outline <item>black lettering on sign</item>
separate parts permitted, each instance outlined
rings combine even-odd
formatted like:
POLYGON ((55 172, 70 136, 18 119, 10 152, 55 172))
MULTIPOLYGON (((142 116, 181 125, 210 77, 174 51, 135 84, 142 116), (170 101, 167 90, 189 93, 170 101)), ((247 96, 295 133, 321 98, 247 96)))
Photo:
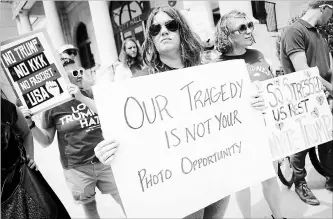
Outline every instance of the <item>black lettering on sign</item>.
POLYGON ((151 98, 151 100, 146 103, 147 102, 142 101, 142 105, 136 98, 132 97, 128 97, 125 102, 124 109, 124 116, 126 123, 130 128, 135 129, 140 129, 144 124, 145 118, 146 118, 149 124, 153 124, 156 120, 156 116, 159 115, 160 120, 164 120, 166 116, 168 119, 168 117, 173 118, 170 114, 168 110, 167 111, 168 100, 165 96, 161 95, 158 95, 154 97, 156 98, 151 98), (163 117, 163 111, 165 117, 163 117), (158 110, 158 115, 157 113, 158 110), (151 115, 153 116, 148 116, 151 115))
POLYGON ((36 72, 50 65, 44 53, 40 53, 28 59, 24 60, 24 61, 10 67, 8 69, 12 77, 13 81, 17 81, 28 76, 28 75, 36 72))
POLYGON ((149 174, 148 176, 146 169, 141 169, 143 170, 138 171, 138 174, 142 191, 143 192, 151 187, 160 183, 160 184, 165 182, 165 181, 170 179, 172 177, 172 173, 170 170, 166 169, 167 170, 162 170, 156 174, 149 174))
POLYGON ((63 91, 58 81, 59 80, 56 80, 52 82, 54 84, 50 85, 45 84, 27 93, 23 94, 23 97, 26 103, 28 108, 30 109, 50 99, 63 93, 63 91))
POLYGON ((37 37, 30 39, 20 44, 14 46, 8 49, 1 51, 1 59, 5 67, 9 67, 18 63, 35 55, 44 51, 44 49, 42 45, 37 37))
POLYGON ((53 81, 61 77, 61 76, 55 65, 55 64, 52 63, 49 68, 45 68, 33 74, 30 74, 29 76, 19 80, 17 82, 23 94, 35 89, 45 84, 47 80, 48 81, 53 81))

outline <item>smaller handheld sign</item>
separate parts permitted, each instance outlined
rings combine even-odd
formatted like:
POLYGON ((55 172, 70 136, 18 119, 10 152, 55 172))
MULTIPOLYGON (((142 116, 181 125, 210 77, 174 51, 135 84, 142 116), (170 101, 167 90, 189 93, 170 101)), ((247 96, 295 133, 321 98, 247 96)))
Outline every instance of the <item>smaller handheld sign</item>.
POLYGON ((332 115, 325 95, 322 89, 323 86, 320 80, 319 75, 318 68, 317 67, 297 72, 255 84, 258 91, 263 93, 268 107, 263 113, 264 119, 267 129, 269 138, 269 142, 272 154, 274 160, 279 159, 332 140, 332 115))
POLYGON ((73 99, 66 89, 66 83, 69 83, 67 76, 56 54, 46 30, 39 30, 1 42, 1 62, 4 72, 16 95, 26 107, 30 109, 33 115, 70 100, 73 99))

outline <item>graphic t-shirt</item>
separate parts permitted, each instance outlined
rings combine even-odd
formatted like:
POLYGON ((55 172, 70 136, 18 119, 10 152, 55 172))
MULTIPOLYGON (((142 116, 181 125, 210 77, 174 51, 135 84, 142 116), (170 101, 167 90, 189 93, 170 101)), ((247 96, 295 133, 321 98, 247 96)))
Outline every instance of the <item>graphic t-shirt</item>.
POLYGON ((231 60, 238 59, 244 59, 245 63, 246 63, 250 78, 252 82, 257 81, 262 81, 273 78, 274 76, 271 71, 269 65, 260 51, 253 49, 246 49, 246 51, 243 55, 235 56, 228 56, 222 55, 214 62, 231 60))
POLYGON ((102 132, 98 115, 90 109, 83 103, 74 99, 44 112, 43 117, 42 126, 44 129, 54 127, 56 128, 58 137, 58 143, 61 161, 63 168, 67 169, 82 165, 90 162, 95 155, 94 153, 94 149, 97 144, 103 140, 102 132))

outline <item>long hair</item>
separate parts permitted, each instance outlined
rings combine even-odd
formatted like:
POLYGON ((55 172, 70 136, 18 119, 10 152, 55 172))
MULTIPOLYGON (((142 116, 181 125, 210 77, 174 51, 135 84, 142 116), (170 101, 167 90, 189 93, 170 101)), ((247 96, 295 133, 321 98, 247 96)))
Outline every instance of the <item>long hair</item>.
POLYGON ((183 63, 184 67, 189 67, 197 65, 201 63, 200 55, 203 49, 198 36, 193 32, 191 30, 185 19, 178 10, 168 6, 164 6, 155 8, 150 14, 147 21, 147 25, 145 30, 146 36, 145 40, 143 44, 143 60, 153 74, 154 73, 159 72, 158 66, 161 64, 160 56, 154 44, 153 38, 149 33, 149 29, 153 22, 154 18, 158 12, 163 12, 179 23, 180 47, 182 63, 183 63))
MULTIPOLYGON (((217 25, 216 24, 215 39, 215 46, 216 50, 223 54, 229 53, 233 51, 236 46, 234 42, 232 40, 230 36, 231 32, 231 20, 235 18, 247 18, 247 16, 245 13, 238 10, 232 10, 221 17, 217 25)), ((252 35, 253 41, 254 42, 255 42, 253 37, 252 35)))
POLYGON ((135 40, 131 38, 129 38, 125 40, 122 45, 121 50, 119 57, 120 62, 126 67, 130 67, 133 64, 137 64, 141 66, 143 65, 142 57, 141 52, 141 50, 139 46, 135 40), (126 51, 126 44, 129 42, 133 42, 136 46, 137 52, 137 56, 134 58, 127 54, 126 51), (133 63, 131 62, 134 61, 133 63))

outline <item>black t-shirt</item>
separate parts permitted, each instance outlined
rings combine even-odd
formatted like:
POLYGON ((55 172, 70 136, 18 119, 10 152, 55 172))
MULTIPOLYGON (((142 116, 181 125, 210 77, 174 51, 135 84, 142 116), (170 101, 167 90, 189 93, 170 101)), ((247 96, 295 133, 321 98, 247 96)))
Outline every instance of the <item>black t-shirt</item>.
POLYGON ((257 81, 262 81, 273 78, 274 76, 271 71, 269 65, 260 51, 253 49, 246 49, 246 52, 242 55, 234 56, 230 56, 222 55, 216 60, 214 60, 214 62, 225 61, 237 59, 243 59, 246 63, 250 78, 252 82, 257 81))
POLYGON ((132 76, 134 77, 138 77, 147 75, 155 73, 163 72, 168 71, 175 70, 178 68, 174 68, 167 65, 161 62, 157 65, 157 69, 155 71, 151 68, 147 67, 143 68, 142 70, 137 72, 137 73, 132 76))
POLYGON ((20 151, 18 145, 21 140, 18 135, 19 131, 16 126, 17 116, 16 108, 14 104, 5 99, 1 98, 1 186, 6 178, 8 171, 10 172, 9 168, 13 166, 17 161, 20 156, 20 151), (17 137, 14 136, 17 135, 17 137))
POLYGON ((311 67, 318 67, 320 74, 325 80, 330 81, 331 76, 330 69, 329 49, 327 41, 323 37, 318 31, 317 29, 307 22, 301 19, 285 29, 282 34, 281 39, 281 52, 280 54, 281 62, 284 72, 287 73, 295 72, 295 69, 290 59, 290 55, 296 52, 305 52, 308 66, 311 67))
POLYGON ((97 144, 103 140, 102 132, 98 115, 90 109, 83 103, 75 99, 62 104, 44 112, 43 114, 42 127, 45 129, 53 127, 57 130, 58 143, 61 161, 63 168, 67 169, 82 165, 90 162, 95 155, 94 150, 97 144))

